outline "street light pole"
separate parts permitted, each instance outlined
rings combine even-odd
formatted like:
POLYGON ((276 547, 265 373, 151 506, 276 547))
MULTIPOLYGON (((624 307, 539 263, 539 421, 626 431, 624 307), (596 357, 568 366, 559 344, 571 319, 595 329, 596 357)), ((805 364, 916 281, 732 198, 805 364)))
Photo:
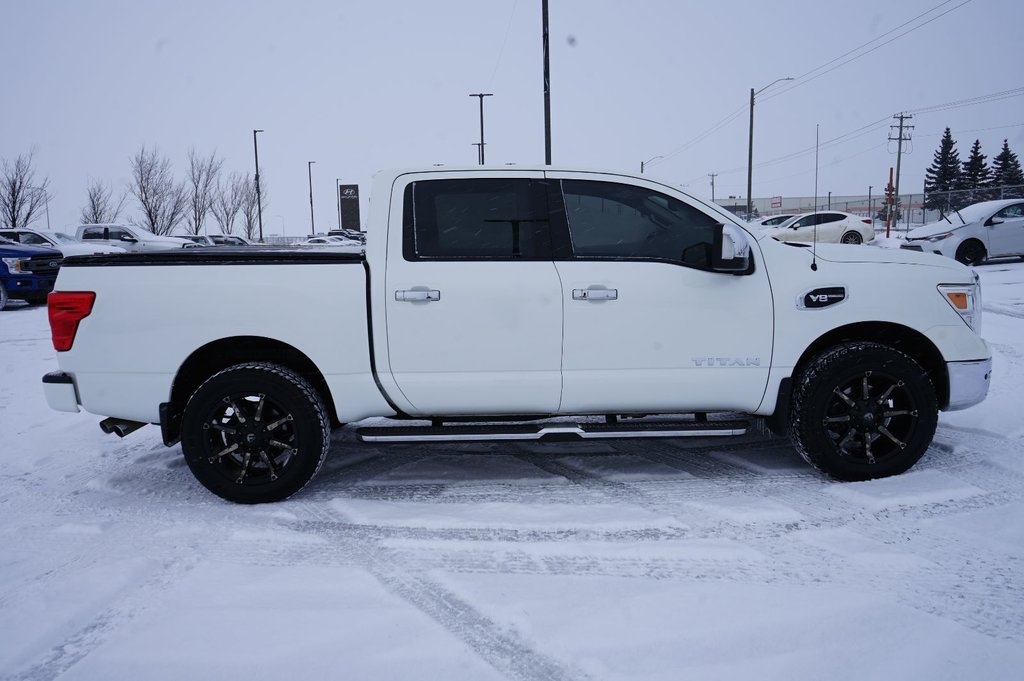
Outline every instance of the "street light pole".
POLYGON ((753 144, 754 120, 754 112, 755 96, 778 82, 795 80, 793 77, 785 77, 776 80, 766 86, 755 92, 754 88, 750 89, 749 118, 748 170, 747 187, 747 216, 749 220, 753 210, 752 195, 752 166, 753 144))
POLYGON ((483 98, 489 96, 493 96, 493 93, 475 93, 468 96, 479 98, 480 126, 480 138, 478 159, 479 161, 479 165, 485 165, 485 152, 484 129, 484 109, 483 98))
POLYGON ((313 206, 313 197, 311 173, 311 166, 317 161, 307 161, 307 167, 309 179, 310 214, 311 216, 311 236, 315 235, 315 224, 313 206))
POLYGON ((255 165, 255 188, 258 212, 259 238, 260 243, 263 243, 262 205, 259 179, 260 175, 259 171, 257 133, 261 133, 265 131, 261 129, 253 129, 255 165))
POLYGON ((648 159, 647 161, 642 161, 640 165, 640 173, 643 174, 645 169, 645 165, 648 165, 655 160, 665 158, 664 156, 660 155, 648 159))

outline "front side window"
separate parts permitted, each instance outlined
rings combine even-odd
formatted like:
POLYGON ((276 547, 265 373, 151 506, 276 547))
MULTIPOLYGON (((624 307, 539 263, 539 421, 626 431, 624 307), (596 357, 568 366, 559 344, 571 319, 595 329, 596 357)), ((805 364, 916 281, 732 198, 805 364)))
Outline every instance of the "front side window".
POLYGON ((1016 204, 1007 207, 999 211, 994 217, 998 219, 1014 219, 1024 217, 1024 204, 1016 204))
POLYGON ((528 179, 477 179, 427 180, 411 183, 406 189, 405 198, 404 255, 407 260, 428 259, 539 259, 548 257, 550 251, 545 186, 542 182, 528 179))
POLYGON ((111 228, 109 231, 109 240, 124 240, 125 237, 134 238, 130 233, 125 230, 116 228, 111 228))
POLYGON ((606 257, 668 260, 703 269, 711 268, 716 219, 679 200, 646 188, 609 182, 570 180, 563 180, 561 184, 574 254, 578 257, 606 257))

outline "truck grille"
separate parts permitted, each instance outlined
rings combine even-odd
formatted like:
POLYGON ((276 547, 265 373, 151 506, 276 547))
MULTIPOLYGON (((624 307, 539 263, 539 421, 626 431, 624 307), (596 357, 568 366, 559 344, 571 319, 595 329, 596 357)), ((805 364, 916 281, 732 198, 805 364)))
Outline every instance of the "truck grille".
POLYGON ((61 256, 31 256, 23 266, 25 270, 34 274, 43 276, 50 275, 57 275, 62 262, 61 256))

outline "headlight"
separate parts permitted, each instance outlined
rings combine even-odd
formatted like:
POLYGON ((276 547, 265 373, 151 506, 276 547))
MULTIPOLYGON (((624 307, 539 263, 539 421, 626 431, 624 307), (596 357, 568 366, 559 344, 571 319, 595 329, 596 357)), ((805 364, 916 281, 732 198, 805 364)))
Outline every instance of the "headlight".
POLYGON ((927 237, 926 236, 927 241, 934 243, 948 238, 953 236, 953 231, 943 233, 927 237))
POLYGON ((25 265, 27 265, 27 260, 19 258, 2 258, 2 260, 11 274, 28 274, 30 273, 25 265))
POLYGON ((976 274, 975 283, 970 285, 938 285, 938 289, 948 303, 974 332, 980 334, 981 328, 981 314, 982 308, 980 283, 976 274))

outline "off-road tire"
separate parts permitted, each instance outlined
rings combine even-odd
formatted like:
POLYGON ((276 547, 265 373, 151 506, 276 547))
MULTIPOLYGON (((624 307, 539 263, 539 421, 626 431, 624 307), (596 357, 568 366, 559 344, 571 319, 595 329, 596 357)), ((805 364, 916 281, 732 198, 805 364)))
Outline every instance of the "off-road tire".
POLYGON ((855 481, 886 477, 905 472, 921 458, 931 443, 937 424, 938 403, 934 386, 926 371, 911 357, 891 347, 871 342, 850 342, 828 349, 811 360, 795 378, 790 417, 790 432, 795 447, 805 460, 820 471, 838 480, 855 481))
POLYGON ((301 490, 319 471, 330 445, 330 418, 322 398, 306 379, 287 368, 272 363, 252 362, 226 368, 204 382, 189 399, 183 414, 181 444, 187 464, 197 480, 211 492, 229 501, 250 504, 281 501, 301 490))

